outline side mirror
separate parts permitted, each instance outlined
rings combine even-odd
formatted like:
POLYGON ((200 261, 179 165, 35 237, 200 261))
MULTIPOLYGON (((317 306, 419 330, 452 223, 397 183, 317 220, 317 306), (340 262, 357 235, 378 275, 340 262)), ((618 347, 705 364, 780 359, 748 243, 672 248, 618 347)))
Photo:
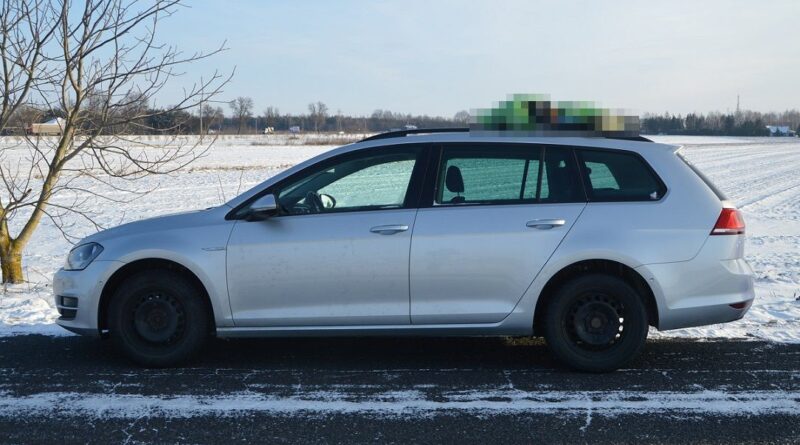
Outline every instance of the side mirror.
POLYGON ((278 204, 275 195, 271 194, 267 194, 259 198, 252 203, 245 219, 248 221, 254 221, 263 220, 275 215, 278 211, 278 204))

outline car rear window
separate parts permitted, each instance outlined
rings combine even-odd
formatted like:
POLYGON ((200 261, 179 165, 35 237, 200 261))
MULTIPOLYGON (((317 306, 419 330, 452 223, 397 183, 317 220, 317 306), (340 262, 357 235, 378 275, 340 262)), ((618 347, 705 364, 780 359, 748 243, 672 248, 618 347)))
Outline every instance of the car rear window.
POLYGON ((721 201, 724 201, 728 199, 726 195, 714 185, 712 181, 701 171, 684 157, 681 153, 677 153, 678 157, 704 182, 721 201))
POLYGON ((638 155, 631 152, 604 150, 588 150, 582 149, 577 150, 579 162, 590 202, 641 201, 655 201, 661 199, 666 193, 666 188, 663 183, 648 164, 638 155))

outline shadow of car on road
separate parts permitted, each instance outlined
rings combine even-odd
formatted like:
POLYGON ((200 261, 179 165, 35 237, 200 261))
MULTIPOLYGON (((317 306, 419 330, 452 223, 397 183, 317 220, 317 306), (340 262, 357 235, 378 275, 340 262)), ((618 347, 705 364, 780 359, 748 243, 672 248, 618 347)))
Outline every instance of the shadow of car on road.
MULTIPOLYGON (((392 337, 212 339, 195 359, 184 366, 189 367, 240 369, 274 368, 356 370, 381 369, 453 369, 510 370, 521 369, 554 372, 572 372, 552 359, 543 340, 534 338, 460 337, 445 338, 411 337, 396 338, 392 337)), ((73 336, 59 337, 28 335, 0 339, 0 358, 5 366, 35 365, 51 367, 139 369, 117 349, 112 341, 73 336), (10 354, 2 345, 9 342, 17 343, 26 354, 10 354)), ((725 365, 739 366, 731 352, 740 349, 742 343, 748 345, 747 350, 770 347, 770 343, 747 341, 725 341, 669 340, 649 340, 641 355, 626 367, 636 369, 672 368, 683 362, 690 362, 693 369, 714 369, 725 365)))

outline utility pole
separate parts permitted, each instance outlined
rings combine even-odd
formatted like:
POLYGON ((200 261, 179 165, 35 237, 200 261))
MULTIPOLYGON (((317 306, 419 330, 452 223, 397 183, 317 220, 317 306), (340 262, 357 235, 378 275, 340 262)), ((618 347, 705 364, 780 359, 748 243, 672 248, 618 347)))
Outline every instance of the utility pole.
POLYGON ((740 98, 739 94, 737 94, 737 98, 736 113, 737 115, 740 114, 740 98))

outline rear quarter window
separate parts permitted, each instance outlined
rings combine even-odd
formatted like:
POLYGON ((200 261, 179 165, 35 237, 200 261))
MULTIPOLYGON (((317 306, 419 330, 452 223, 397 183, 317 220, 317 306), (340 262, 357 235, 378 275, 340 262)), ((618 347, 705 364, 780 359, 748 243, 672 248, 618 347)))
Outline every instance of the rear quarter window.
POLYGON ((578 149, 577 154, 588 197, 590 202, 648 201, 658 201, 666 194, 666 187, 650 166, 636 153, 613 150, 596 150, 578 149))

